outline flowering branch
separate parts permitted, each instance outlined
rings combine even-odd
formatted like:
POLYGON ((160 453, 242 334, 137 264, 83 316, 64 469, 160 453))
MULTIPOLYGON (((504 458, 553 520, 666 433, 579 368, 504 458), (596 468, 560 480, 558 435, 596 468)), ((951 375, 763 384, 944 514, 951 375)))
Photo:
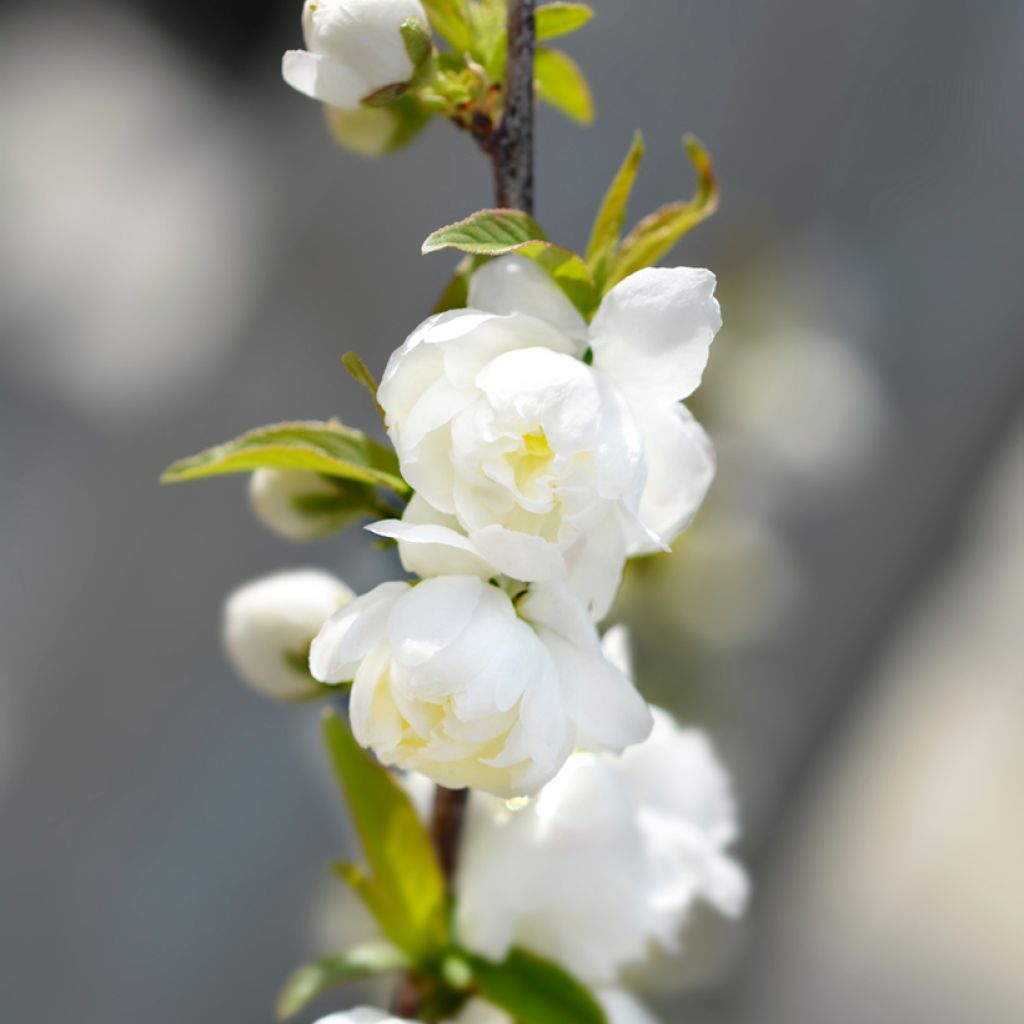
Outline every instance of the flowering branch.
MULTIPOLYGON (((292 88, 323 103, 329 129, 342 146, 376 156, 403 145, 436 116, 469 133, 493 166, 495 205, 431 233, 421 251, 455 250, 464 254, 432 315, 393 352, 379 382, 352 352, 344 365, 369 390, 384 421, 387 445, 335 420, 272 423, 178 461, 163 474, 167 482, 249 472, 252 509, 267 526, 293 541, 315 540, 370 517, 369 531, 396 548, 409 579, 384 582, 358 597, 327 572, 284 572, 238 589, 226 606, 223 637, 238 673, 263 693, 288 702, 320 698, 350 686, 347 720, 327 711, 322 738, 362 847, 362 863, 336 861, 331 869, 362 900, 378 927, 377 937, 300 966, 282 990, 277 1013, 288 1018, 334 987, 377 975, 398 975, 391 1013, 408 1020, 462 1024, 625 1024, 646 1018, 621 982, 658 945, 671 949, 699 898, 729 917, 742 911, 748 882, 726 849, 737 832, 728 783, 706 739, 647 703, 633 684, 625 638, 616 627, 601 633, 628 559, 666 549, 697 512, 715 470, 712 443, 682 402, 697 388, 720 320, 713 274, 703 269, 654 267, 683 236, 715 210, 718 192, 711 160, 695 138, 683 140, 698 178, 694 198, 661 206, 625 233, 629 201, 644 149, 638 135, 608 189, 582 253, 551 241, 532 215, 534 103, 541 100, 581 124, 593 119, 593 100, 583 70, 549 42, 582 28, 594 13, 580 0, 307 0, 302 21, 306 49, 286 52, 281 71, 292 88), (418 800, 428 779, 436 786, 429 815, 418 800)), ((366 1007, 322 1019, 321 1024, 385 1024, 387 1012, 366 1007)))

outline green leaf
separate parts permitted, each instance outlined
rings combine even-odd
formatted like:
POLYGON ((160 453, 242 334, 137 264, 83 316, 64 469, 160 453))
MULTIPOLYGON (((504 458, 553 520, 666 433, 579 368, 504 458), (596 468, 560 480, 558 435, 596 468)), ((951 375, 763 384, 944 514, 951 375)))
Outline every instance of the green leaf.
POLYGON ((539 42, 565 35, 578 30, 590 21, 594 15, 594 11, 587 4, 570 2, 553 2, 537 7, 535 13, 536 37, 539 42))
POLYGON ((499 80, 503 78, 507 47, 506 25, 507 21, 507 8, 505 0, 475 0, 469 6, 469 13, 472 41, 472 53, 483 66, 492 80, 499 80))
POLYGON ((586 252, 586 263, 596 278, 600 278, 599 272, 613 256, 620 240, 627 213, 629 200, 644 153, 644 142, 641 134, 637 131, 630 148, 603 200, 592 229, 586 252))
MULTIPOLYGON (((575 252, 547 241, 539 224, 523 212, 511 210, 482 210, 461 221, 436 231, 423 243, 422 252, 429 253, 450 247, 477 256, 496 256, 512 253, 518 253, 544 267, 553 277, 584 317, 588 317, 596 306, 597 292, 588 268, 575 252)), ((444 300, 462 298, 461 285, 451 283, 452 294, 444 300)))
POLYGON ((719 188, 710 156, 700 142, 690 134, 683 139, 687 153, 697 172, 698 182, 696 193, 690 201, 667 204, 639 222, 623 242, 613 263, 605 286, 606 290, 636 271, 653 265, 669 252, 683 235, 714 213, 718 206, 719 188))
POLYGON ((449 248, 476 255, 495 255, 506 253, 519 244, 534 240, 547 240, 543 230, 533 218, 521 211, 508 209, 486 209, 477 212, 462 220, 441 228, 434 232, 424 241, 421 252, 427 254, 449 248))
POLYGON ((594 121, 595 113, 593 97, 585 75, 576 63, 566 54, 561 51, 540 47, 536 50, 535 67, 535 78, 537 94, 541 99, 578 123, 586 125, 594 121))
POLYGON ((454 50, 461 53, 470 49, 471 41, 467 0, 423 0, 423 4, 434 30, 451 45, 454 50))
POLYGON ((410 489, 401 477, 396 456, 391 450, 374 441, 361 432, 332 420, 279 423, 252 430, 230 441, 173 463, 160 478, 162 482, 179 482, 228 473, 247 472, 263 467, 304 469, 389 489, 401 496, 409 495, 410 489))
POLYGON ((276 1008, 277 1017, 282 1020, 295 1015, 324 993, 347 983, 379 974, 408 968, 410 962, 396 946, 383 942, 371 942, 356 947, 344 954, 321 958, 301 966, 289 977, 280 993, 276 1008))
POLYGON ((390 773, 358 745, 347 726, 332 712, 324 718, 324 738, 335 776, 344 792, 366 857, 369 871, 346 865, 337 868, 349 884, 364 898, 385 935, 418 962, 440 953, 448 941, 446 886, 430 837, 405 790, 397 783, 390 773))
POLYGON ((470 955, 465 955, 477 989, 482 997, 504 1010, 516 1021, 526 1024, 606 1024, 604 1011, 589 990, 558 965, 520 949, 513 949, 502 963, 498 964, 470 955))

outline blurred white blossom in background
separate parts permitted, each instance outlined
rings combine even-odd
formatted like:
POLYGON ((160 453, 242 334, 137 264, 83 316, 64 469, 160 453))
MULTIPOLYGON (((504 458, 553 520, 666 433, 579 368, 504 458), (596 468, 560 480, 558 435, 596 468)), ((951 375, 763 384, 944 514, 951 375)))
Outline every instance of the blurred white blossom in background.
POLYGON ((128 9, 82 5, 72 12, 37 5, 31 14, 5 17, 0 24, 0 119, 5 137, 0 199, 0 328, 6 340, 0 355, 4 365, 87 414, 103 419, 144 413, 174 400, 209 373, 238 335, 251 310, 269 253, 260 174, 236 115, 196 65, 128 9))

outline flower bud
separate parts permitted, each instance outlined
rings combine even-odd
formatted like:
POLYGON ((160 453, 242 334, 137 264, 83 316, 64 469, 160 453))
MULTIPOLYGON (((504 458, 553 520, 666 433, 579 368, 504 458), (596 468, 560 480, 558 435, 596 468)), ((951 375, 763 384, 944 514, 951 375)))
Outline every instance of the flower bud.
POLYGON ((282 74, 288 84, 305 95, 335 107, 351 110, 359 109, 363 100, 383 88, 408 82, 416 71, 400 30, 404 22, 415 18, 426 28, 429 23, 420 0, 305 0, 302 21, 306 50, 286 51, 282 63, 282 74))
POLYGON ((331 534, 352 519, 352 510, 340 488, 320 474, 312 471, 302 470, 262 468, 254 471, 250 479, 249 496, 251 508, 258 519, 271 530, 291 541, 311 541, 331 534))
POLYGON ((316 692, 316 686, 307 669, 307 656, 310 643, 327 619, 354 596, 348 587, 330 574, 314 570, 297 570, 270 575, 243 586, 230 595, 225 605, 223 624, 223 640, 228 657, 237 674, 255 689, 271 697, 286 700, 301 698, 316 692))

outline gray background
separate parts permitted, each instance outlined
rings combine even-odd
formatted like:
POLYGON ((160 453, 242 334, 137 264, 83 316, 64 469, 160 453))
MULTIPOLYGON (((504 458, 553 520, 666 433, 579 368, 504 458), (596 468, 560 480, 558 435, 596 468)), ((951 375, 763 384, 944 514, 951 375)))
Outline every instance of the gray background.
MULTIPOLYGON (((233 680, 218 647, 221 597, 242 580, 289 565, 326 565, 360 590, 397 570, 356 531, 298 552, 251 521, 240 479, 161 489, 155 479, 167 462, 263 421, 336 415, 371 430, 375 414, 338 359, 355 348, 375 371, 433 302, 452 261, 417 254, 427 232, 490 202, 488 170, 466 139, 439 123, 400 156, 372 164, 333 148, 316 108, 280 83, 280 51, 299 42, 299 3, 10 4, 0 18, 0 214, 0 559, 0 1005, 4 1021, 265 1021, 281 977, 319 943, 309 917, 347 830, 316 745, 316 709, 279 709, 233 680)), ((926 687, 894 711, 884 700, 902 670, 885 668, 979 532, 974 512, 991 476, 1015 472, 1005 452, 1024 396, 1022 232, 1024 5, 1005 2, 746 0, 595 0, 597 20, 565 44, 592 77, 599 123, 583 130, 543 111, 538 129, 538 213, 552 238, 582 246, 596 205, 635 128, 644 130, 649 149, 632 208, 639 214, 692 188, 677 140, 691 129, 711 148, 723 185, 723 210, 673 255, 717 270, 726 320, 698 408, 724 453, 714 508, 757 524, 769 554, 745 575, 742 551, 712 538, 656 569, 646 608, 631 578, 617 615, 635 624, 642 686, 713 732, 736 777, 746 826, 742 850, 759 894, 744 926, 693 944, 712 964, 688 993, 654 1000, 667 1021, 1020 1021, 1021 846, 1020 759, 1002 762, 947 801, 955 764, 988 765, 994 743, 958 747, 959 729, 935 726, 935 761, 914 740, 940 702, 926 687), (804 440, 829 421, 837 441, 813 465, 775 466, 756 426, 738 424, 729 357, 764 337, 825 337, 842 358, 831 377, 776 376, 764 386, 806 415, 793 429, 804 440), (885 867, 913 838, 907 880, 932 870, 945 911, 929 919, 885 867), (945 838, 975 829, 971 808, 993 805, 980 848, 1006 854, 1005 871, 958 857, 945 838), (753 631, 708 630, 707 594, 718 595, 724 621, 763 574, 753 631), (935 799, 939 831, 916 830, 915 810, 935 799), (836 403, 853 395, 853 416, 833 422, 836 403), (842 838, 853 828, 879 865, 842 838), (874 767, 854 796, 843 780, 874 767), (900 793, 890 820, 872 813, 900 793)), ((986 679, 1009 683, 984 706, 1003 722, 1020 721, 1024 650, 1015 631, 1003 662, 992 637, 969 635, 966 613, 933 632, 953 658, 975 644, 948 694, 983 693, 986 679)), ((1012 571, 1006 601, 1018 619, 1024 578, 1012 571)), ((1001 547, 989 567, 1007 573, 1001 547)))

